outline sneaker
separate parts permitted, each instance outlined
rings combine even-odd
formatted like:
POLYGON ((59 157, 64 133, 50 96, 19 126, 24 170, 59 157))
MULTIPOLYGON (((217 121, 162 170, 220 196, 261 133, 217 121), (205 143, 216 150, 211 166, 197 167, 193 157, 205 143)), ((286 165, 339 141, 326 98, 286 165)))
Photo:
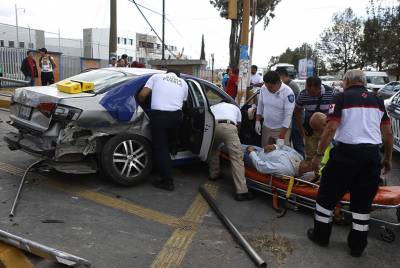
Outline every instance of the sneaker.
POLYGON ((152 185, 157 188, 158 188, 169 191, 174 191, 174 185, 173 181, 168 181, 160 180, 156 180, 158 181, 153 181, 152 185))
POLYGON ((253 200, 255 198, 252 192, 249 192, 245 193, 237 193, 234 198, 237 201, 244 201, 253 200))
POLYGON ((327 247, 329 243, 330 242, 322 242, 317 240, 314 233, 314 229, 313 228, 309 228, 307 232, 307 236, 309 239, 310 240, 319 246, 323 247, 327 247))

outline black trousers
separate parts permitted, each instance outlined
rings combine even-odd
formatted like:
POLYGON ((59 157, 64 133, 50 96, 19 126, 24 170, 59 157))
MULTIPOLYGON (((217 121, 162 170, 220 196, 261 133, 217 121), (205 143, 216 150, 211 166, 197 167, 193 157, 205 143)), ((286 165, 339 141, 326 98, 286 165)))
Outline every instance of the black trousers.
POLYGON ((53 72, 41 72, 41 82, 42 86, 49 85, 50 85, 54 83, 54 77, 53 72))
POLYGON ((153 153, 155 163, 158 167, 160 174, 162 180, 167 181, 173 181, 171 174, 172 172, 172 167, 170 154, 169 150, 171 142, 176 143, 178 138, 180 126, 183 118, 182 111, 176 111, 172 112, 166 111, 154 111, 154 110, 150 112, 150 119, 152 139, 153 153))
POLYGON ((363 251, 367 245, 368 226, 372 202, 377 192, 378 188, 381 166, 379 151, 378 146, 370 145, 352 145, 339 143, 339 145, 331 150, 330 158, 322 173, 321 182, 316 201, 317 201, 314 223, 314 233, 318 241, 325 243, 329 242, 329 238, 332 230, 332 219, 333 209, 342 198, 346 192, 350 192, 350 209, 352 213, 352 227, 347 240, 349 246, 352 250, 359 251, 363 251))

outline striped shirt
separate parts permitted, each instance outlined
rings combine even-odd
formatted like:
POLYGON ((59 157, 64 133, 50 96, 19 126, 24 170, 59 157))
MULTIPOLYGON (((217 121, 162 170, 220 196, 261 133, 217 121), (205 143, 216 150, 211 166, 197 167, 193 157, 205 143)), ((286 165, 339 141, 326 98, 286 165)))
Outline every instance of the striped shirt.
POLYGON ((319 97, 314 97, 309 95, 307 90, 305 90, 305 89, 300 92, 296 101, 296 106, 300 108, 305 110, 305 118, 310 118, 314 112, 316 112, 317 107, 319 102, 320 103, 319 112, 321 112, 325 114, 327 114, 329 109, 329 104, 331 103, 334 93, 333 89, 332 88, 325 85, 321 85, 321 96, 319 97))
POLYGON ((390 124, 390 121, 386 112, 383 101, 372 93, 368 92, 365 87, 357 86, 347 88, 344 92, 336 94, 329 108, 328 121, 336 121, 340 123, 335 136, 335 141, 336 141, 348 144, 360 144, 364 143, 369 144, 378 144, 382 143, 382 137, 380 129, 380 126, 384 124, 390 124))

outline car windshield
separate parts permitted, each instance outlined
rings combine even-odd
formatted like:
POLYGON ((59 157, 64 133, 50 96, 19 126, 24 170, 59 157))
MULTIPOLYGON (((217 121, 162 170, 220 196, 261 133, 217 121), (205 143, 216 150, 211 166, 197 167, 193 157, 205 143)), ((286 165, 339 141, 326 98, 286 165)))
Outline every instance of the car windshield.
POLYGON ((367 79, 367 83, 369 83, 377 85, 384 85, 388 83, 389 82, 389 78, 384 76, 368 76, 367 79))
POLYGON ((130 78, 135 77, 116 70, 96 69, 73 76, 64 80, 65 81, 79 81, 94 82, 94 92, 98 92, 113 85, 124 81, 130 78))

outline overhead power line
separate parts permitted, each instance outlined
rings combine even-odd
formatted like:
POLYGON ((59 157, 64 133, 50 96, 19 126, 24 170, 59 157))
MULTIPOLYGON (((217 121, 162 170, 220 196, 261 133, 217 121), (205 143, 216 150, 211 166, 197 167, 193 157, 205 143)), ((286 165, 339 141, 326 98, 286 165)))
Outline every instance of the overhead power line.
MULTIPOLYGON (((148 20, 137 3, 136 2, 135 0, 127 0, 133 3, 134 5, 135 3, 135 5, 142 16, 151 29, 155 34, 157 38, 158 38, 161 43, 163 43, 162 40, 158 34, 148 20)), ((168 47, 167 45, 166 48, 171 54, 172 55, 176 58, 177 57, 168 47)), ((147 7, 146 9, 148 9, 147 7)))

